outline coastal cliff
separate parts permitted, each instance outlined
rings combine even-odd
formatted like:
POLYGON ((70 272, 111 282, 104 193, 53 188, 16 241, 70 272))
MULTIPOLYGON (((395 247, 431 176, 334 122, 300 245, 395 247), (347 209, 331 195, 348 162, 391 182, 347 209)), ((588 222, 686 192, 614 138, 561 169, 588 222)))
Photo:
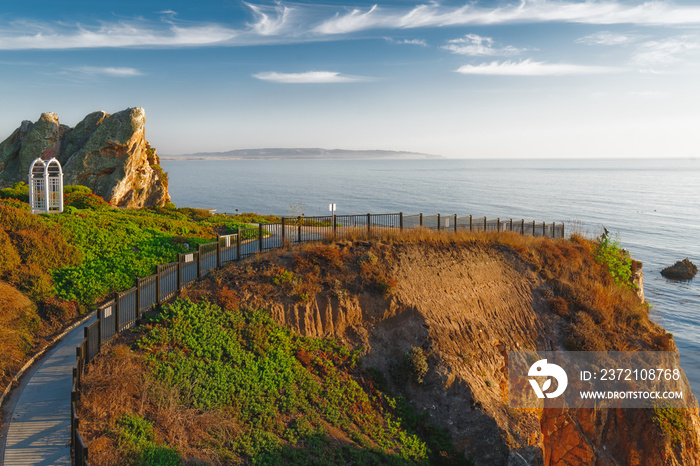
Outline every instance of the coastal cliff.
POLYGON ((170 200, 168 192, 167 177, 160 167, 158 155, 145 138, 145 111, 141 108, 130 108, 110 115, 102 111, 89 114, 74 128, 59 124, 59 116, 54 113, 43 113, 37 122, 23 121, 19 128, 0 144, 0 188, 8 187, 19 181, 26 182, 31 161, 39 157, 46 159, 56 157, 63 166, 65 185, 85 185, 113 206, 135 208, 164 204, 170 200))
MULTIPOLYGON (((521 350, 672 350, 673 343, 662 328, 649 321, 647 308, 640 303, 633 289, 619 289, 591 258, 591 244, 585 240, 559 241, 523 237, 504 240, 505 244, 407 242, 387 243, 341 243, 334 246, 352 257, 376 257, 385 275, 396 283, 390 294, 348 293, 339 298, 332 288, 338 286, 331 274, 325 281, 334 285, 322 288, 312 301, 303 304, 279 297, 271 298, 254 286, 240 294, 241 304, 269 309, 273 318, 303 335, 336 336, 352 348, 362 349, 365 365, 378 368, 391 380, 392 361, 397 361, 413 347, 420 347, 428 354, 429 368, 423 383, 393 386, 429 415, 430 420, 450 433, 456 446, 479 464, 547 465, 614 464, 642 465, 699 464, 700 426, 697 408, 681 411, 683 429, 665 433, 655 413, 639 409, 547 409, 536 412, 508 408, 507 352, 521 350)), ((233 288, 254 278, 233 270, 220 281, 233 288)), ((295 274, 293 253, 281 262, 295 274)))
MULTIPOLYGON (((195 302, 216 302, 224 309, 262 309, 279 324, 304 337, 336 338, 361 355, 363 371, 352 375, 363 385, 369 377, 378 385, 405 399, 433 425, 447 433, 456 451, 475 464, 524 465, 679 465, 700 463, 700 420, 696 401, 691 394, 691 408, 668 411, 652 409, 514 409, 508 406, 508 351, 526 350, 621 351, 650 350, 674 351, 673 338, 649 319, 648 310, 631 287, 615 283, 605 266, 594 259, 595 243, 580 237, 562 241, 514 234, 431 234, 419 232, 379 239, 303 245, 228 266, 182 292, 182 296, 195 302)), ((112 441, 88 420, 98 418, 110 368, 124 363, 124 355, 97 362, 101 368, 87 378, 86 399, 94 402, 81 408, 81 420, 86 419, 89 440, 97 451, 112 441)), ((325 435, 342 444, 372 445, 376 438, 348 435, 330 428, 325 435)), ((157 420, 163 416, 140 408, 166 439, 176 434, 157 420)), ((148 396, 135 393, 122 396, 133 407, 149 405, 148 396)), ((297 350, 297 360, 318 369, 309 354, 297 350)), ((167 346, 197 352, 182 341, 166 340, 167 346)), ((154 330, 154 335, 173 335, 167 328, 154 330)), ((134 353, 127 362, 154 355, 134 353)), ((200 458, 196 448, 187 450, 190 459, 200 458)), ((252 330, 247 333, 257 342, 262 336, 252 330)), ((296 424, 284 415, 275 422, 296 424)), ((111 422, 101 414, 98 425, 111 422)), ((308 448, 303 441, 294 448, 308 448)), ((147 332, 144 341, 153 341, 147 332)))

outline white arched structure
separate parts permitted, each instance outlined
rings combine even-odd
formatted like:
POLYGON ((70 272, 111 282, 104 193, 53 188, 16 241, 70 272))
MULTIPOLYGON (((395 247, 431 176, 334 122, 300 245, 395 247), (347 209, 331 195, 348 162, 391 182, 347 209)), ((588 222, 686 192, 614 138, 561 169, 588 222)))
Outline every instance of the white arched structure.
POLYGON ((29 172, 29 199, 32 213, 58 213, 63 212, 63 175, 61 166, 57 159, 53 158, 47 161, 38 158, 32 162, 29 172))

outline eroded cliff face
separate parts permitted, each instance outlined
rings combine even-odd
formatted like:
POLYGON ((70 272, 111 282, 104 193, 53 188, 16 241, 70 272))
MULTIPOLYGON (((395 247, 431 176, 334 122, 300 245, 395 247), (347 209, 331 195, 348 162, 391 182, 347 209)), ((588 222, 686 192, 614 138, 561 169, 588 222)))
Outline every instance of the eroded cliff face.
MULTIPOLYGON (((667 465, 700 464, 700 428, 696 400, 693 409, 679 410, 682 426, 672 432, 662 429, 650 409, 551 409, 527 410, 508 407, 507 352, 511 350, 563 350, 572 337, 581 312, 598 315, 596 327, 602 341, 586 341, 580 344, 608 345, 603 349, 668 349, 669 342, 665 331, 636 310, 610 309, 609 315, 594 295, 583 296, 545 268, 541 269, 526 259, 529 253, 497 245, 433 245, 405 243, 372 245, 362 242, 343 242, 333 246, 361 262, 370 250, 385 261, 387 273, 397 283, 388 296, 369 291, 357 293, 344 289, 343 276, 326 275, 324 270, 310 272, 325 285, 309 302, 301 303, 283 296, 269 283, 280 266, 301 278, 295 251, 271 260, 262 258, 247 269, 232 267, 187 292, 194 298, 210 286, 235 288, 242 305, 269 309, 275 319, 304 335, 338 337, 351 347, 362 349, 364 365, 377 368, 392 384, 393 389, 427 412, 433 423, 449 431, 456 446, 479 465, 667 465), (429 370, 422 384, 391 382, 392 364, 413 347, 421 347, 428 355, 429 370), (552 312, 551 300, 564 295, 569 303, 567 311, 552 312)), ((589 263, 574 256, 569 248, 579 247, 568 243, 560 248, 573 260, 571 276, 581 278, 589 263)), ((553 257, 555 248, 544 245, 542 257, 553 257)))
POLYGON ((13 134, 0 144, 0 187, 7 187, 18 181, 26 181, 30 164, 37 156, 46 159, 56 157, 63 165, 65 185, 77 184, 86 186, 114 206, 134 208, 155 205, 163 205, 170 200, 166 177, 159 165, 159 158, 145 138, 145 111, 141 108, 130 108, 111 115, 104 112, 97 112, 87 115, 74 129, 60 124, 57 114, 45 112, 35 124, 25 120, 13 134))

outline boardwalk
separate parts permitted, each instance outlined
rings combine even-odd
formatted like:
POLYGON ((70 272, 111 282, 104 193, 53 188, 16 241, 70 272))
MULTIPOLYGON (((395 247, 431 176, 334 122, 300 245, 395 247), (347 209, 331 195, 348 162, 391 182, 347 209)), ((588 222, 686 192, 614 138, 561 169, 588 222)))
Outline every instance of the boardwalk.
POLYGON ((14 397, 15 403, 9 407, 8 417, 9 423, 5 443, 3 465, 8 466, 41 465, 55 465, 70 464, 70 396, 72 385, 72 369, 75 365, 76 347, 83 339, 83 325, 79 325, 64 337, 24 378, 14 397))

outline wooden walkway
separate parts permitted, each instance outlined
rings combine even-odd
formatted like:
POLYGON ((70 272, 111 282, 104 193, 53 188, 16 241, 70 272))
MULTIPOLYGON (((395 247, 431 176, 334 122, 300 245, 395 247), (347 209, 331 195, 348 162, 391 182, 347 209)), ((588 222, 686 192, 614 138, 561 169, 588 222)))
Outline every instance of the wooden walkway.
MULTIPOLYGON (((34 366, 22 379, 20 386, 15 390, 9 403, 7 416, 8 422, 6 435, 4 439, 3 464, 7 466, 42 465, 70 465, 70 397, 72 386, 72 372, 76 359, 76 346, 83 340, 83 322, 71 331, 34 366)), ((93 317, 85 323, 94 321, 93 317)))

